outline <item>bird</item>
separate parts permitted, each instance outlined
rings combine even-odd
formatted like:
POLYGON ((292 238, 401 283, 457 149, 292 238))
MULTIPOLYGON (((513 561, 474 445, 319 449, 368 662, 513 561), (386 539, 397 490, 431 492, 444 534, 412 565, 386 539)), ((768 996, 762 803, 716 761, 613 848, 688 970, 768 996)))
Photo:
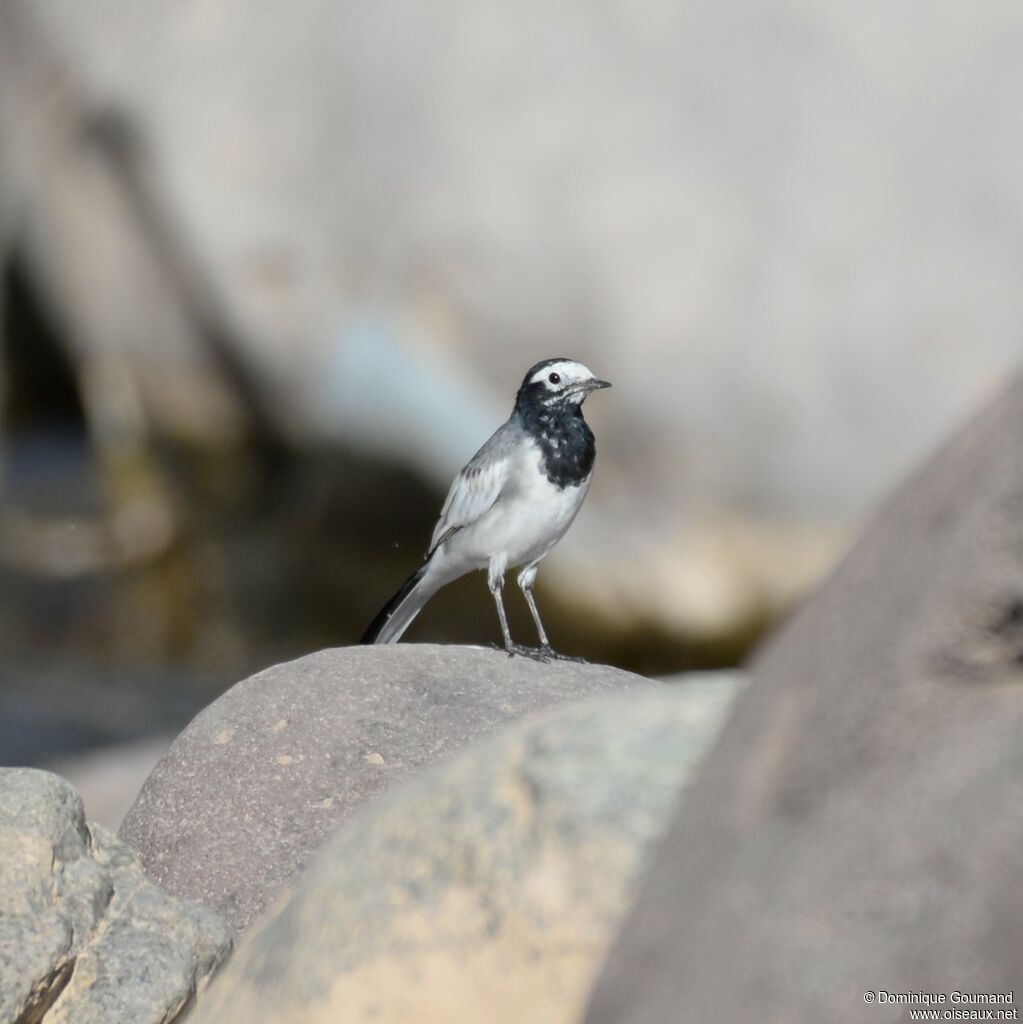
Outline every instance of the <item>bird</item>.
POLYGON ((512 413, 459 472, 449 489, 422 565, 411 575, 373 619, 361 639, 362 644, 395 644, 431 597, 443 586, 473 570, 486 570, 488 586, 495 603, 505 651, 543 661, 564 657, 551 647, 532 592, 540 563, 571 526, 590 487, 596 451, 594 434, 583 417, 582 404, 591 392, 612 386, 579 361, 558 356, 537 363, 528 370, 517 392, 512 413), (502 595, 506 570, 522 565, 517 581, 532 616, 540 643, 537 649, 515 643, 511 638, 502 595))

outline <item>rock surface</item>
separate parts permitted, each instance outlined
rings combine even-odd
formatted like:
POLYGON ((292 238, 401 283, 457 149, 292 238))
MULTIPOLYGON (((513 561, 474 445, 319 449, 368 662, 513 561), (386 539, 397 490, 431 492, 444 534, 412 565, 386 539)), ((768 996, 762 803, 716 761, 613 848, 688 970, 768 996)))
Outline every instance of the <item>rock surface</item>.
POLYGON ((865 991, 1018 993, 1023 975, 1023 478, 1023 381, 1019 381, 898 491, 839 570, 754 663, 754 679, 684 805, 642 888, 642 894, 608 961, 586 1024, 676 1024, 682 1007, 688 1020, 886 1022, 905 1019, 905 1005, 864 1006, 865 991))
POLYGON ((225 922, 206 908, 167 896, 146 879, 132 852, 100 826, 86 824, 81 800, 65 779, 36 769, 0 769, 0 1024, 168 1024, 179 1019, 232 944, 225 922))
POLYGON ((403 644, 328 650, 272 668, 239 683, 198 716, 180 736, 146 782, 119 832, 137 851, 147 874, 169 892, 201 901, 223 914, 236 929, 244 929, 309 861, 313 853, 363 800, 520 716, 558 702, 642 683, 641 678, 608 667, 561 662, 545 665, 479 648, 403 644))
POLYGON ((680 788, 720 729, 735 690, 735 679, 725 676, 712 682, 645 687, 630 693, 587 699, 532 717, 363 807, 330 841, 289 900, 251 931, 191 1023, 208 1024, 235 1018, 251 1024, 325 1024, 337 1021, 372 1024, 552 1024, 577 1020, 594 973, 633 892, 634 881, 647 848, 658 835, 680 788))

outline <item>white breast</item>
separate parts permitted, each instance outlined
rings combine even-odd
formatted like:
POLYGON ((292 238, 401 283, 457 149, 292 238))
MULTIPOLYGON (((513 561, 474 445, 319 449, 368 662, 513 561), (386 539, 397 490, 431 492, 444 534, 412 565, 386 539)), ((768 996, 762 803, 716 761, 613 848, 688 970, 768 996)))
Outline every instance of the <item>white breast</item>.
POLYGON ((579 485, 559 488, 549 481, 542 471, 540 450, 532 445, 523 450, 510 476, 515 484, 506 490, 492 508, 457 538, 457 545, 463 554, 482 566, 496 555, 504 555, 509 567, 531 562, 544 557, 566 532, 579 510, 589 488, 590 476, 579 485))

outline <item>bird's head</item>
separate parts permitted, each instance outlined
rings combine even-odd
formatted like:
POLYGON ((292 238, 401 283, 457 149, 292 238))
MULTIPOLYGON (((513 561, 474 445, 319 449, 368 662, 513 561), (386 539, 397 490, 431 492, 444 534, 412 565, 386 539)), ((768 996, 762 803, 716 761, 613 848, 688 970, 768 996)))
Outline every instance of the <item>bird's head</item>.
POLYGON ((516 408, 526 405, 539 406, 580 405, 591 391, 612 386, 608 382, 598 379, 586 366, 574 360, 561 357, 543 361, 533 366, 526 374, 516 398, 516 408))

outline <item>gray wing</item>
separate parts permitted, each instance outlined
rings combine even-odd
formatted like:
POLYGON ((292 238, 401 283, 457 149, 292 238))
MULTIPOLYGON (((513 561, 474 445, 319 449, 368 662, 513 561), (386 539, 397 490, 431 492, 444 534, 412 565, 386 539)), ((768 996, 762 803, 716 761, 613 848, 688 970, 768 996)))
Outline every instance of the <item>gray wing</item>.
POLYGON ((512 419, 496 431, 460 472, 451 485, 432 537, 428 557, 451 535, 474 522, 495 504, 508 482, 512 455, 516 440, 521 439, 522 430, 512 419))

